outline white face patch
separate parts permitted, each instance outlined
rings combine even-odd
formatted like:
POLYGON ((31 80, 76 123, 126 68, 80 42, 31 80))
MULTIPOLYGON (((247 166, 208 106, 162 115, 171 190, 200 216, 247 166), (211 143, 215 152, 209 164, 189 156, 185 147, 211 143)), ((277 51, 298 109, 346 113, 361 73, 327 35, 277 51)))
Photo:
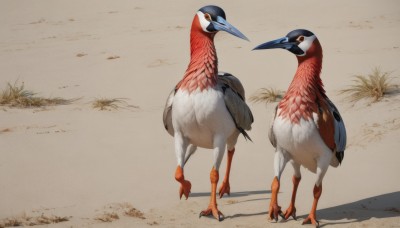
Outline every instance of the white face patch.
POLYGON ((205 17, 205 14, 203 12, 199 11, 198 10, 197 15, 201 26, 203 31, 209 33, 211 32, 207 30, 207 28, 210 24, 210 20, 209 22, 205 17))
POLYGON ((309 37, 304 37, 304 41, 303 41, 297 46, 305 53, 301 55, 298 56, 302 56, 306 55, 306 54, 308 50, 311 46, 316 37, 317 36, 313 35, 309 37))

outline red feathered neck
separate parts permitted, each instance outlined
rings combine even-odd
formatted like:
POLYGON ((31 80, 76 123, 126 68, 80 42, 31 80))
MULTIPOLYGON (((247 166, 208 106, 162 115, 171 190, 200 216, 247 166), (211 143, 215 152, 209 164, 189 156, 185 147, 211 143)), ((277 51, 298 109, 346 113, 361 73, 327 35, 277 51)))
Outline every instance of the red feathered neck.
POLYGON ((190 93, 198 89, 202 91, 207 88, 215 86, 217 82, 218 65, 217 56, 214 44, 214 39, 215 33, 207 33, 202 30, 197 14, 193 20, 192 24, 190 40, 191 50, 191 57, 189 65, 181 82, 177 85, 177 89, 186 90, 190 93))
POLYGON ((280 111, 279 116, 288 119, 293 123, 299 123, 301 118, 308 120, 312 118, 312 113, 318 111, 318 100, 326 97, 322 81, 320 77, 322 66, 322 49, 317 39, 316 38, 305 56, 298 56, 298 68, 285 96, 279 104, 280 111))

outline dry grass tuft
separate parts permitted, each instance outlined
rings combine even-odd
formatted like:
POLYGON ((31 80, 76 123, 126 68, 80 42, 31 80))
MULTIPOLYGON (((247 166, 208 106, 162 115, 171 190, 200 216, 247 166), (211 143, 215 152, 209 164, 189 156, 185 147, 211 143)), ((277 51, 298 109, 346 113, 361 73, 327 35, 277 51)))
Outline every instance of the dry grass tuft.
POLYGON ((9 227, 11 227, 22 226, 23 224, 22 220, 17 218, 6 218, 8 219, 4 219, 1 223, 0 221, 0 228, 9 227))
POLYGON ((106 210, 103 213, 93 219, 103 222, 112 222, 116 220, 120 219, 120 216, 123 217, 125 216, 134 218, 145 219, 144 213, 139 210, 135 208, 129 203, 115 203, 107 205, 104 209, 106 210))
POLYGON ((6 227, 25 226, 34 226, 39 225, 52 224, 69 221, 70 217, 61 217, 53 215, 49 216, 47 216, 43 214, 39 216, 35 217, 30 217, 25 214, 22 215, 17 217, 3 219, 0 223, 0 228, 6 227))
POLYGON ((104 222, 112 222, 119 219, 119 217, 117 213, 113 212, 105 212, 105 213, 101 215, 96 217, 95 220, 98 220, 104 222))
POLYGON ((376 102, 380 100, 385 96, 390 94, 394 92, 398 89, 398 85, 392 84, 391 81, 392 77, 390 77, 390 72, 384 72, 379 68, 377 67, 372 70, 372 72, 366 76, 364 75, 356 75, 354 81, 356 85, 352 85, 347 89, 340 90, 340 94, 347 94, 346 98, 351 102, 356 102, 366 98, 372 100, 372 102, 376 102))
POLYGON ((62 222, 69 221, 69 218, 67 217, 62 217, 51 215, 53 216, 46 216, 42 214, 42 215, 36 218, 36 222, 35 225, 50 224, 54 223, 58 223, 62 222))
POLYGON ((125 215, 131 217, 132 217, 143 219, 147 219, 144 217, 144 213, 137 209, 132 207, 128 208, 124 211, 124 213, 125 215))
POLYGON ((96 98, 92 103, 92 107, 95 109, 111 111, 112 110, 117 110, 121 108, 129 109, 130 108, 135 108, 135 109, 139 108, 138 106, 130 105, 127 103, 126 98, 115 98, 111 99, 105 98, 96 98))
POLYGON ((271 103, 280 101, 283 97, 285 92, 272 88, 261 88, 253 95, 249 98, 250 101, 256 103, 263 102, 267 103, 271 103))
POLYGON ((2 90, 0 94, 0 105, 3 106, 16 107, 20 108, 41 107, 46 106, 63 105, 70 104, 77 99, 65 99, 57 97, 55 98, 49 98, 37 97, 35 93, 29 90, 25 90, 24 83, 18 86, 16 81, 14 84, 7 83, 6 89, 2 90))

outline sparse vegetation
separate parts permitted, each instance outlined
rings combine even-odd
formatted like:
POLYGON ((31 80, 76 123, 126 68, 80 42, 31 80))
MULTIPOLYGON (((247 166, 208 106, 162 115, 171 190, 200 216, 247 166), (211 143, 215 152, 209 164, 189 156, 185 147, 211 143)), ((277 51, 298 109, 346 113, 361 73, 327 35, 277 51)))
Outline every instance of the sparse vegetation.
POLYGON ((355 102, 359 101, 363 99, 369 99, 373 102, 376 102, 380 100, 385 96, 390 94, 394 92, 399 88, 398 85, 391 83, 392 77, 390 77, 390 72, 383 72, 379 67, 375 67, 370 74, 366 75, 355 75, 355 79, 353 80, 355 84, 350 86, 346 89, 340 91, 341 94, 346 94, 347 96, 346 98, 351 102, 355 102))
POLYGON ((95 220, 98 220, 102 222, 112 222, 119 219, 119 217, 117 213, 113 212, 105 212, 105 213, 101 215, 96 217, 95 220))
POLYGON ((126 98, 115 98, 111 99, 105 98, 97 98, 92 102, 92 106, 94 109, 105 110, 109 111, 112 110, 117 110, 121 108, 138 108, 138 106, 130 105, 127 103, 126 98))
POLYGON ((62 217, 51 215, 52 216, 47 216, 43 214, 39 216, 35 217, 30 217, 25 214, 22 215, 17 217, 7 218, 0 221, 0 228, 6 227, 25 226, 34 226, 38 225, 51 224, 69 221, 70 217, 62 217))
POLYGON ((127 103, 124 99, 120 98, 109 99, 105 98, 98 98, 100 99, 96 99, 92 102, 92 106, 94 109, 105 110, 109 110, 113 109, 117 110, 117 109, 121 108, 121 105, 126 105, 127 103))
POLYGON ((249 98, 250 101, 256 103, 263 102, 267 103, 271 103, 280 101, 283 97, 285 92, 272 88, 261 88, 253 95, 249 98))
POLYGON ((143 212, 133 207, 131 204, 127 203, 114 203, 109 205, 105 206, 105 211, 101 214, 95 217, 94 219, 103 222, 112 222, 116 220, 120 219, 120 215, 121 217, 125 216, 142 219, 146 219, 143 212))
POLYGON ((131 207, 126 208, 124 212, 125 215, 131 217, 139 218, 141 219, 145 219, 144 214, 144 213, 137 209, 130 206, 131 207))
POLYGON ((57 97, 55 98, 45 98, 36 96, 37 94, 29 90, 26 90, 23 82, 18 86, 17 81, 13 84, 7 83, 6 87, 0 94, 0 105, 3 106, 16 107, 23 108, 38 107, 49 106, 60 105, 64 105, 72 103, 75 99, 65 99, 57 97))

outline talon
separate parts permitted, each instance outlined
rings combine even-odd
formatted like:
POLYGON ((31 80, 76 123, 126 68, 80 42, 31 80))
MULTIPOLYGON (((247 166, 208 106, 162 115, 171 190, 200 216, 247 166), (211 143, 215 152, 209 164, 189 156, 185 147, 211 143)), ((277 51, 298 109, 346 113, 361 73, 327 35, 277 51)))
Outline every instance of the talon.
POLYGON ((179 192, 180 198, 181 199, 184 194, 186 199, 187 200, 191 191, 191 183, 188 181, 184 180, 181 184, 179 192))
POLYGON ((179 165, 176 169, 175 175, 175 179, 181 184, 179 191, 179 194, 180 200, 184 194, 187 200, 188 199, 191 188, 191 184, 189 181, 185 180, 183 173, 183 170, 179 165))
POLYGON ((285 212, 284 214, 284 218, 286 221, 289 217, 293 217, 294 220, 297 220, 296 213, 296 208, 293 206, 294 207, 290 206, 289 207, 285 212))
POLYGON ((311 213, 305 220, 304 218, 302 225, 307 224, 312 224, 316 227, 319 227, 319 221, 315 219, 315 215, 311 215, 311 213))
POLYGON ((205 210, 200 212, 199 218, 201 218, 203 216, 207 216, 211 215, 216 219, 219 221, 220 221, 224 220, 224 216, 218 209, 216 205, 211 205, 205 210))
POLYGON ((277 222, 279 217, 277 216, 280 216, 284 218, 284 216, 281 210, 281 207, 277 205, 272 205, 274 206, 270 206, 269 217, 270 220, 275 220, 275 222, 277 222))
POLYGON ((224 216, 222 214, 221 212, 218 217, 220 218, 218 219, 219 221, 220 222, 224 220, 224 216))
POLYGON ((285 216, 282 211, 278 211, 280 212, 278 213, 281 218, 286 220, 285 216))
POLYGON ((230 197, 230 186, 229 181, 227 182, 224 181, 220 187, 219 190, 219 197, 222 198, 225 193, 229 195, 230 197))

